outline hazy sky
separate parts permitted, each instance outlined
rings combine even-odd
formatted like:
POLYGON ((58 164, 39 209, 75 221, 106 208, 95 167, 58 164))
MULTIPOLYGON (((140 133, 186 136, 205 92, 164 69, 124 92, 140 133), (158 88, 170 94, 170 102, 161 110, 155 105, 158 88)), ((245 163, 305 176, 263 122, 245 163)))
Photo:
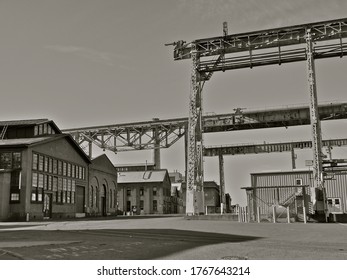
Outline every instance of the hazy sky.
MULTIPOLYGON (((171 48, 163 45, 178 40, 191 40, 222 35, 222 22, 228 21, 229 34, 290 25, 347 17, 347 1, 340 0, 182 0, 0 0, 0 120, 39 118, 53 119, 61 129, 68 128, 148 120, 157 117, 161 119, 188 116, 190 61, 173 61, 171 48)), ((231 113, 233 108, 260 108, 309 102, 306 78, 306 66, 304 62, 215 73, 204 89, 204 112, 231 113)), ((272 154, 268 155, 225 157, 225 167, 227 191, 231 192, 235 203, 244 203, 244 194, 238 188, 250 185, 250 172, 271 169, 287 169, 291 167, 290 154, 272 154)), ((347 58, 334 58, 316 62, 319 101, 346 101, 347 80, 345 76, 347 65, 347 58)), ((310 126, 297 128, 286 128, 205 135, 205 145, 273 141, 310 140, 310 126)), ((183 143, 180 141, 171 148, 162 151, 162 167, 184 171, 183 143)), ((334 121, 323 125, 323 138, 346 137, 345 129, 346 121, 334 121)), ((122 163, 152 161, 151 152, 119 154, 111 157, 116 164, 122 163)), ((205 163, 205 179, 219 181, 217 159, 206 158, 205 163)), ((298 153, 298 166, 303 167, 304 160, 312 157, 310 151, 298 153)), ((346 149, 335 149, 332 154, 337 157, 346 157, 346 149)))

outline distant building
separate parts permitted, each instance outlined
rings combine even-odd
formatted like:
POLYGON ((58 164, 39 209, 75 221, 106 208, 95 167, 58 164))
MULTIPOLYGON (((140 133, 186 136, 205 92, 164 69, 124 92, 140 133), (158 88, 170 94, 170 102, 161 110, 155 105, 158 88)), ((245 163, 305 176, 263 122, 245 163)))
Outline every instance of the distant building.
POLYGON ((169 176, 170 176, 171 183, 180 183, 184 181, 184 177, 180 172, 176 171, 174 172, 169 172, 169 176))
POLYGON ((138 214, 168 214, 172 213, 171 184, 169 175, 166 169, 160 170, 138 171, 132 171, 118 172, 118 198, 119 210, 124 212, 138 214))
MULTIPOLYGON (((212 181, 205 181, 203 185, 204 185, 204 200, 205 212, 207 208, 207 213, 220 213, 220 188, 219 186, 216 182, 212 181)), ((183 206, 184 212, 185 214, 186 206, 186 182, 182 182, 182 192, 183 206)))
POLYGON ((172 172, 169 172, 170 179, 171 183, 171 189, 172 205, 173 209, 172 212, 174 213, 181 214, 185 214, 184 208, 183 195, 182 183, 184 179, 184 178, 180 172, 176 171, 172 172))

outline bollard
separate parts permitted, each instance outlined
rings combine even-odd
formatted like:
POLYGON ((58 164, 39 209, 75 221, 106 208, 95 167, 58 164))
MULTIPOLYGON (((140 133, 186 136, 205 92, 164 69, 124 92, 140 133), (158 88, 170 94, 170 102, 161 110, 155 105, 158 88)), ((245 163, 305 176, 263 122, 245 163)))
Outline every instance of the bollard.
POLYGON ((30 218, 30 214, 28 213, 26 213, 26 222, 29 222, 30 218))
POLYGON ((257 207, 257 222, 260 223, 260 207, 257 207))
POLYGON ((287 222, 290 223, 290 214, 289 207, 287 207, 287 222))
POLYGON ((238 221, 241 222, 241 207, 238 207, 238 221))

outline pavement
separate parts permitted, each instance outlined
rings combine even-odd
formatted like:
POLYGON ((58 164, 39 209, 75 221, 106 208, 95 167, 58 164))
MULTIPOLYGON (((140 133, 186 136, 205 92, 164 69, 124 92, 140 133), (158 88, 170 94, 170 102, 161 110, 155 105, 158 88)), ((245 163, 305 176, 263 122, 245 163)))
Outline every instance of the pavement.
POLYGON ((103 220, 49 221, 39 222, 0 223, 0 259, 149 259, 172 260, 203 260, 234 259, 267 260, 347 260, 347 224, 331 223, 293 223, 289 224, 283 223, 241 223, 232 221, 196 220, 188 220, 181 217, 120 218, 103 220))

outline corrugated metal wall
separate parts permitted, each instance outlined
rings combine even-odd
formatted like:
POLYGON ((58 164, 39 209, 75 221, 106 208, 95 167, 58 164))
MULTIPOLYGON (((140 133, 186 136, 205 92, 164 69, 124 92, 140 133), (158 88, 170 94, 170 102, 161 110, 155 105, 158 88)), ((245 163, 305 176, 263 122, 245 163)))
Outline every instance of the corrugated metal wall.
MULTIPOLYGON (((305 188, 306 195, 310 195, 310 188, 313 184, 312 171, 293 171, 285 172, 277 172, 257 173, 251 174, 252 187, 259 188, 252 193, 257 197, 253 197, 261 208, 262 214, 271 211, 271 206, 276 203, 283 204, 287 201, 286 200, 290 201, 291 197, 300 191, 300 187, 289 187, 277 188, 275 187, 288 186, 296 186, 296 179, 302 179, 302 184, 309 186, 305 188), (267 187, 274 187, 272 188, 265 188, 267 187)), ((332 180, 326 180, 325 183, 327 197, 341 198, 343 212, 347 214, 347 171, 335 173, 332 180)))

